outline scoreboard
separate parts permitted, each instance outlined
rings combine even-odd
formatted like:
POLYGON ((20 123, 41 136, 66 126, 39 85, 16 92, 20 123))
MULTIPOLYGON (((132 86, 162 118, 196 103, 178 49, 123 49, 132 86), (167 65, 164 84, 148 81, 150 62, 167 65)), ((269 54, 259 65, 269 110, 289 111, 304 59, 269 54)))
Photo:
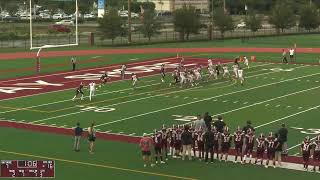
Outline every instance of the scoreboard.
POLYGON ((42 178, 54 178, 55 176, 55 162, 50 160, 1 160, 0 176, 0 180, 2 178, 15 178, 19 177, 32 178, 30 177, 37 178, 35 177, 42 178))

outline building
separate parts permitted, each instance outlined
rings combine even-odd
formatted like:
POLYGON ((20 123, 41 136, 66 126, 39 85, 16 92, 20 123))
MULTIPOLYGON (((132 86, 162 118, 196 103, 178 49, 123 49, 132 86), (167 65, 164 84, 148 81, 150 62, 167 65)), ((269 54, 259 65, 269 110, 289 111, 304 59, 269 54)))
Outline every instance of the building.
POLYGON ((198 10, 201 12, 205 12, 208 11, 209 5, 209 1, 207 0, 138 0, 138 2, 153 2, 155 5, 155 10, 161 12, 171 12, 182 7, 185 4, 189 4, 193 6, 198 10))

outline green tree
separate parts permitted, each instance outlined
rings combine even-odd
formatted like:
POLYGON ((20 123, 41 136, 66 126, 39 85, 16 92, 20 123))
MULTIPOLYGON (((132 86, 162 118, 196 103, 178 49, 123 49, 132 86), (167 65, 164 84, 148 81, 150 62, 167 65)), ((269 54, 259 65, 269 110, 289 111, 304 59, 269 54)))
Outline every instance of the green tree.
POLYGON ((305 28, 305 29, 309 31, 312 29, 318 28, 320 24, 320 18, 319 13, 317 10, 316 6, 313 3, 310 7, 310 5, 304 5, 301 9, 299 15, 300 13, 299 23, 299 27, 305 28))
POLYGON ((286 4, 286 1, 278 1, 276 5, 273 8, 270 16, 269 17, 269 22, 274 25, 276 29, 278 34, 280 33, 280 29, 282 33, 285 28, 290 28, 296 25, 296 19, 293 11, 291 7, 286 4))
POLYGON ((154 10, 153 10, 147 9, 149 10, 145 10, 142 22, 142 26, 140 28, 141 33, 146 37, 147 37, 149 42, 151 41, 151 37, 155 35, 160 33, 160 30, 161 26, 159 21, 158 21, 155 13, 154 10))
POLYGON ((19 8, 19 4, 18 3, 14 1, 11 1, 7 4, 6 9, 10 15, 14 15, 18 10, 19 8))
POLYGON ((198 34, 201 27, 200 17, 198 13, 196 11, 195 7, 188 5, 188 7, 185 3, 181 9, 177 9, 174 13, 173 21, 174 23, 174 27, 176 32, 179 32, 181 41, 182 40, 189 39, 189 35, 192 34, 198 34))
POLYGON ((256 32, 262 27, 262 23, 261 18, 260 18, 254 13, 250 13, 250 15, 245 19, 246 27, 251 30, 251 31, 255 33, 256 32))
POLYGON ((114 43, 114 39, 119 36, 124 34, 123 22, 121 17, 118 14, 117 10, 115 9, 110 9, 109 13, 104 15, 104 17, 98 20, 99 27, 98 28, 99 30, 102 34, 102 39, 110 39, 112 40, 112 44, 114 43))
POLYGON ((224 38, 224 35, 226 31, 231 31, 235 29, 234 24, 231 16, 224 13, 224 12, 223 8, 218 8, 214 13, 214 23, 218 28, 221 33, 221 37, 224 38))

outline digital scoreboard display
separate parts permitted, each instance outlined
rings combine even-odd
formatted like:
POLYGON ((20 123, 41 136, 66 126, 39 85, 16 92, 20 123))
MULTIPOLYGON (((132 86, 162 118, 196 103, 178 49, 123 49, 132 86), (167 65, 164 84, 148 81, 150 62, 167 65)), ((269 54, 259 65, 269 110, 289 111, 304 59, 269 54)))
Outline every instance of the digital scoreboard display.
POLYGON ((35 177, 42 178, 54 178, 55 176, 55 162, 50 160, 37 160, 39 161, 33 160, 1 160, 0 177, 1 178, 15 178, 19 177, 30 178, 37 178, 35 177))

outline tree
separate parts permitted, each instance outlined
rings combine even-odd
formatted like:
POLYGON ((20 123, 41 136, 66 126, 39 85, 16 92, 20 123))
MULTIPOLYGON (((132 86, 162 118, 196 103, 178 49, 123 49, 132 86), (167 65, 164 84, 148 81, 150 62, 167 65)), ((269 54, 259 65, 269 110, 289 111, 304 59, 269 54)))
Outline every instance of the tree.
POLYGON ((146 37, 147 37, 149 42, 150 42, 152 36, 153 36, 160 33, 159 29, 160 31, 161 26, 158 20, 157 19, 155 12, 152 10, 148 9, 144 11, 142 25, 140 28, 141 33, 146 37))
POLYGON ((175 31, 180 33, 180 39, 182 40, 189 39, 189 35, 192 34, 198 34, 201 27, 200 17, 198 13, 196 11, 195 7, 188 5, 188 7, 185 3, 181 9, 177 9, 174 13, 174 15, 173 19, 175 31))
POLYGON ((234 24, 231 16, 224 13, 224 12, 223 8, 218 8, 214 13, 214 23, 218 28, 221 33, 221 37, 224 38, 224 34, 226 31, 230 31, 235 29, 234 24))
POLYGON ((259 17, 258 18, 256 14, 252 13, 250 13, 250 15, 245 19, 246 27, 252 31, 252 32, 256 32, 262 27, 262 23, 260 18, 259 17))
POLYGON ((6 9, 10 15, 14 15, 18 10, 19 9, 19 5, 18 2, 14 1, 11 1, 6 4, 6 9))
POLYGON ((104 15, 103 18, 99 19, 98 22, 99 26, 98 28, 99 30, 102 34, 102 39, 107 39, 107 38, 112 40, 112 44, 114 43, 114 39, 119 36, 124 34, 123 22, 121 17, 118 14, 117 10, 115 9, 110 9, 109 13, 104 15))
POLYGON ((296 25, 296 19, 293 10, 287 5, 285 1, 278 1, 278 2, 273 8, 270 16, 269 17, 269 22, 274 25, 276 29, 278 34, 280 33, 280 29, 282 33, 285 28, 290 28, 296 25))
POLYGON ((310 7, 310 5, 306 5, 301 8, 300 12, 299 27, 305 28, 305 29, 309 31, 312 29, 318 28, 320 24, 320 22, 319 17, 320 19, 319 13, 317 10, 316 6, 313 3, 310 7))

